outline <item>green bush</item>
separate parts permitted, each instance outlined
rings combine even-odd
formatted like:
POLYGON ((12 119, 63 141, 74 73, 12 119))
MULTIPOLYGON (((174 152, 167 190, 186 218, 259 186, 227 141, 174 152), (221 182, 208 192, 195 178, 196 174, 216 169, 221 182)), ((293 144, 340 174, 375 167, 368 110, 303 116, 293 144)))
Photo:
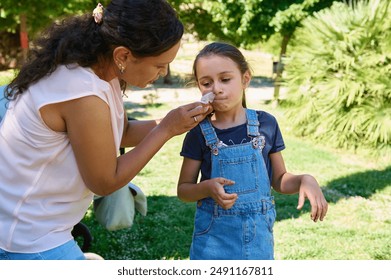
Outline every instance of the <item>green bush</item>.
MULTIPOLYGON (((3 85, 9 84, 17 73, 16 72, 15 70, 9 70, 5 71, 0 71, 0 86, 3 85)), ((0 95, 0 99, 2 96, 3 95, 0 95)))
POLYGON ((336 3, 328 9, 323 10, 303 22, 303 27, 297 30, 287 61, 285 81, 288 90, 287 97, 290 119, 295 130, 301 134, 338 147, 363 147, 380 148, 389 147, 391 139, 391 19, 391 6, 388 0, 371 0, 365 1, 348 2, 351 4, 336 3))

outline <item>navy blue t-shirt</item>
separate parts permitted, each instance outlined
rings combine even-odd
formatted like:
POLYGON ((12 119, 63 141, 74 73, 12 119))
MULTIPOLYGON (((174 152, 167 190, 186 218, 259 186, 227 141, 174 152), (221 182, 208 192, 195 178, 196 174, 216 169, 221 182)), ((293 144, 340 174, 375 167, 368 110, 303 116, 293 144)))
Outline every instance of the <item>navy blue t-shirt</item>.
MULTIPOLYGON (((188 132, 185 137, 180 155, 192 159, 202 161, 201 166, 201 181, 210 179, 211 173, 211 155, 210 148, 207 146, 199 125, 188 132)), ((270 183, 272 176, 272 169, 269 154, 281 151, 286 148, 277 121, 273 115, 263 111, 257 111, 258 117, 260 124, 260 134, 265 137, 265 146, 262 152, 265 163, 268 173, 270 183)), ((241 125, 225 129, 219 129, 214 126, 218 139, 227 145, 239 144, 248 142, 251 140, 247 134, 247 123, 241 125)))

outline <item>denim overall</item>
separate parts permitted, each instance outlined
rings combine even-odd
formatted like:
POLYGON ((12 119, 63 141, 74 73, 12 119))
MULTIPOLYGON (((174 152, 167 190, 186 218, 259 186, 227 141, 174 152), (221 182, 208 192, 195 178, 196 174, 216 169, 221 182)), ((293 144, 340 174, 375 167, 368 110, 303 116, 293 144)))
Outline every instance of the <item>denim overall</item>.
POLYGON ((207 145, 211 148, 212 165, 211 178, 222 177, 235 181, 234 185, 224 187, 226 193, 238 193, 238 198, 232 208, 225 210, 221 207, 211 198, 206 198, 197 202, 193 238, 190 253, 190 259, 218 260, 227 259, 241 260, 262 259, 274 259, 273 227, 276 216, 269 178, 262 154, 262 150, 265 144, 264 137, 259 134, 259 124, 256 111, 246 109, 247 123, 247 132, 252 140, 246 143, 228 146, 221 143, 216 134, 208 118, 201 122, 200 126, 207 145))

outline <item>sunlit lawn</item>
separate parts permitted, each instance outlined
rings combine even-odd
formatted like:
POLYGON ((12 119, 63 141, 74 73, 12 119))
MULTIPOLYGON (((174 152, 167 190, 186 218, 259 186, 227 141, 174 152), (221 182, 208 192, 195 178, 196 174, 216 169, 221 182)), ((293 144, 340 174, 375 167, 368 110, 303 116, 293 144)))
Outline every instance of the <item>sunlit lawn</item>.
MULTIPOLYGON (((308 202, 302 211, 296 211, 297 195, 276 195, 277 221, 274 228, 275 242, 275 259, 391 259, 391 166, 386 162, 325 147, 291 136, 282 109, 274 109, 269 105, 251 103, 249 107, 263 109, 274 114, 280 122, 287 148, 283 153, 288 170, 294 173, 311 173, 318 179, 330 204, 329 212, 324 222, 314 223, 309 219, 308 202)), ((89 226, 95 239, 91 250, 108 259, 188 259, 193 225, 194 203, 182 203, 176 196, 176 185, 182 159, 179 155, 184 134, 170 140, 133 181, 148 195, 148 215, 144 217, 137 215, 132 229, 109 232, 96 223, 92 212, 87 215, 85 221, 89 226)), ((145 118, 163 116, 170 108, 179 105, 175 103, 146 108, 145 118)))
MULTIPOLYGON (((329 212, 324 222, 313 223, 309 217, 308 201, 302 211, 296 211, 297 195, 276 195, 277 220, 274 229, 276 259, 334 259, 354 259, 358 260, 381 259, 391 260, 391 173, 390 154, 386 155, 376 156, 362 152, 357 153, 329 148, 328 145, 311 143, 305 139, 296 138, 293 134, 283 110, 274 108, 261 102, 252 102, 249 107, 268 111, 277 117, 286 143, 286 149, 283 154, 287 168, 292 173, 311 173, 318 179, 329 202, 329 212)), ((93 211, 89 210, 83 221, 89 228, 94 238, 90 251, 97 253, 107 259, 188 259, 193 225, 194 203, 182 203, 176 196, 176 185, 182 159, 179 155, 184 135, 180 135, 170 140, 147 165, 133 181, 144 191, 148 199, 148 213, 146 217, 137 214, 132 228, 109 233, 96 222, 93 211)), ((191 61, 202 44, 190 44, 185 43, 172 66, 176 84, 167 87, 165 91, 173 93, 172 101, 159 104, 152 99, 147 107, 144 99, 126 103, 128 114, 139 119, 162 118, 169 110, 184 103, 179 97, 191 72, 191 61)), ((253 64, 256 86, 268 84, 271 74, 271 57, 258 52, 245 52, 253 64)), ((0 76, 0 84, 8 83, 12 75, 3 72, 0 76)), ((159 96, 160 91, 151 91, 159 96)), ((134 98, 130 93, 128 100, 134 98)), ((151 94, 145 90, 145 95, 151 94)))

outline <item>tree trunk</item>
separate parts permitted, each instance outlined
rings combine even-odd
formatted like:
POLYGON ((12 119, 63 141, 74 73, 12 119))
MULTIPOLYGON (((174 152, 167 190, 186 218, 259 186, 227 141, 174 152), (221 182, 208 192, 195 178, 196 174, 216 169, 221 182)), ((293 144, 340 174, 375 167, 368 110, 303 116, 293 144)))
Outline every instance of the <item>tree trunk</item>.
POLYGON ((172 80, 170 68, 170 65, 168 65, 167 75, 165 76, 164 77, 163 83, 166 84, 171 85, 173 83, 172 80))
POLYGON ((28 37, 27 26, 27 18, 26 14, 22 13, 18 16, 20 16, 20 41, 22 52, 24 62, 27 59, 27 55, 29 47, 28 37))
POLYGON ((292 34, 287 34, 283 36, 283 41, 282 39, 280 54, 279 59, 277 63, 275 80, 274 85, 273 106, 277 107, 279 102, 280 96, 280 89, 281 85, 283 68, 284 68, 283 62, 283 58, 285 57, 287 49, 288 44, 292 34))

